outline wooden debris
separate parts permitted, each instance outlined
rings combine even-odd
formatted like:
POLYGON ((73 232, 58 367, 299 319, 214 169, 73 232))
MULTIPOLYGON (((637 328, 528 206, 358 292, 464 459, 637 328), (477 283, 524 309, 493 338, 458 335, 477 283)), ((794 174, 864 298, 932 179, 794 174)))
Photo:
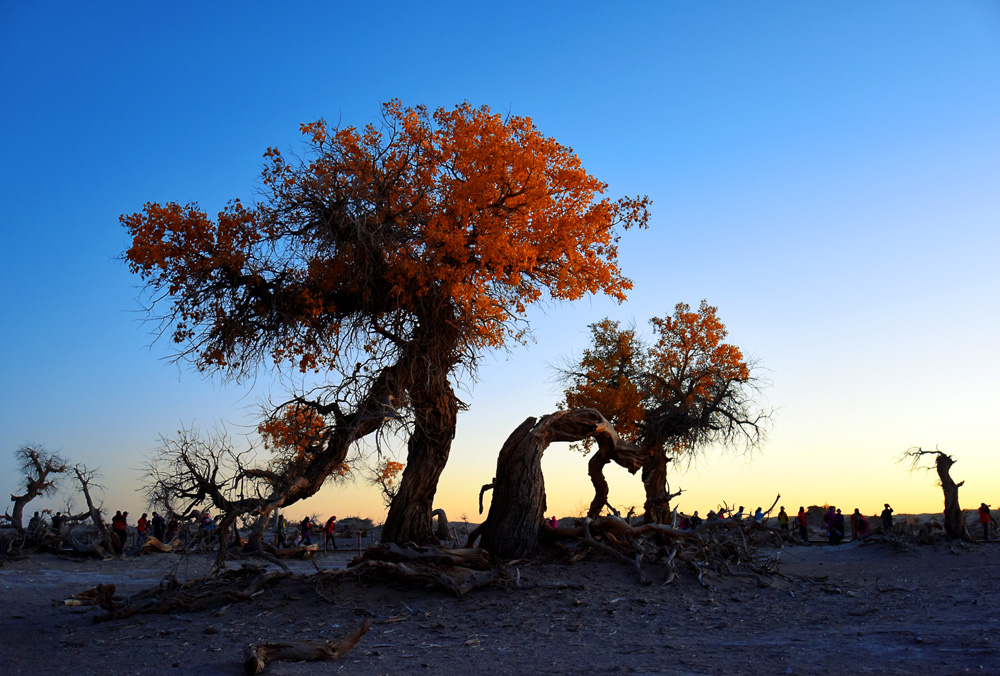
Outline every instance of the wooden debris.
POLYGON ((234 571, 228 571, 216 578, 196 580, 183 584, 174 581, 166 586, 145 591, 135 595, 127 601, 118 602, 114 600, 115 585, 99 585, 93 589, 70 598, 80 597, 86 598, 93 592, 97 605, 108 612, 95 618, 95 622, 119 620, 138 614, 167 614, 181 612, 192 612, 217 608, 233 603, 247 600, 281 580, 292 577, 290 572, 262 572, 259 568, 249 567, 234 571), (250 575, 255 575, 247 586, 243 586, 250 575))
POLYGON ((359 627, 350 635, 341 641, 308 640, 257 644, 247 646, 245 652, 244 669, 247 674, 254 675, 262 673, 267 663, 275 661, 322 661, 338 659, 355 647, 370 627, 369 621, 366 617, 359 627))
POLYGON ((169 553, 182 548, 181 540, 177 537, 169 543, 165 543, 150 535, 143 543, 138 552, 139 556, 158 552, 161 553, 169 553))
POLYGON ((324 587, 328 584, 346 577, 353 577, 361 579, 387 579, 405 582, 422 586, 439 588, 461 597, 475 589, 490 585, 504 578, 503 569, 476 570, 460 566, 445 566, 417 561, 405 563, 365 559, 345 569, 320 573, 318 592, 324 599, 334 597, 324 587))

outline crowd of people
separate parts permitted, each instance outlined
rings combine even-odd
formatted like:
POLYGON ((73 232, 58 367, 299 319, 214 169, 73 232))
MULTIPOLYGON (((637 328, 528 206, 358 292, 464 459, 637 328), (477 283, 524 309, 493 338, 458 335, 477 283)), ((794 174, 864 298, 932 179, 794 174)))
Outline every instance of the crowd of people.
MULTIPOLYGON (((877 521, 882 533, 892 533, 895 529, 892 507, 886 502, 880 514, 867 517, 857 507, 849 517, 850 533, 847 529, 848 520, 839 508, 829 505, 821 518, 827 541, 831 544, 841 544, 849 533, 852 541, 860 541, 872 533, 873 523, 877 521)), ((314 536, 318 536, 323 551, 337 550, 336 536, 337 516, 331 516, 320 527, 307 515, 289 535, 289 527, 283 513, 277 519, 274 544, 278 547, 312 546, 314 536)), ((178 517, 172 513, 168 519, 154 511, 151 518, 144 512, 134 526, 135 534, 134 544, 137 548, 149 535, 168 544, 180 534, 180 523, 178 517)), ((696 529, 704 523, 729 519, 753 521, 764 525, 769 516, 758 506, 753 514, 745 516, 742 504, 735 512, 725 507, 709 511, 704 519, 695 510, 692 515, 679 514, 678 527, 685 530, 696 529)), ((807 510, 801 505, 796 515, 791 518, 782 505, 775 518, 779 529, 795 534, 804 542, 810 542, 807 510)), ((28 533, 41 535, 50 527, 55 534, 60 532, 68 518, 59 512, 52 516, 50 526, 39 512, 35 512, 27 526, 28 533)), ((122 551, 129 545, 128 512, 118 510, 111 521, 111 529, 122 551)), ((978 520, 982 528, 982 540, 990 542, 993 522, 990 505, 983 502, 978 509, 978 520)), ((197 526, 205 538, 210 536, 216 525, 209 512, 202 512, 197 526)), ((556 516, 552 516, 547 524, 554 528, 558 527, 556 516)))
MULTIPOLYGON (((852 541, 859 541, 873 533, 873 522, 881 527, 881 533, 895 533, 894 509, 886 502, 880 514, 867 517, 857 507, 846 519, 840 509, 829 505, 823 514, 822 523, 827 541, 831 544, 841 544, 849 534, 852 541), (849 521, 850 527, 849 533, 847 527, 849 521)), ((738 510, 732 511, 725 508, 710 510, 703 520, 696 510, 689 516, 680 513, 678 525, 681 529, 695 529, 703 523, 727 519, 750 520, 763 523, 768 516, 758 506, 752 516, 744 517, 744 508, 741 504, 738 510)), ((776 517, 778 528, 795 534, 804 542, 810 542, 808 512, 804 507, 800 506, 797 514, 791 518, 782 505, 776 517)), ((982 539, 988 542, 991 538, 991 525, 993 521, 988 504, 982 503, 978 509, 979 522, 982 527, 982 539)))

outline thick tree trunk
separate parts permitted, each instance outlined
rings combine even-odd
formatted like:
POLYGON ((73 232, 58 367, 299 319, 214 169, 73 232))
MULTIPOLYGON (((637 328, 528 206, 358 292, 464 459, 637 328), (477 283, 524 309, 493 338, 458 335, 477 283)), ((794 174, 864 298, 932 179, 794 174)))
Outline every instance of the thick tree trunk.
POLYGON ((506 440, 499 454, 492 498, 488 515, 480 530, 483 548, 502 558, 518 558, 532 554, 537 547, 538 533, 543 519, 546 506, 543 477, 541 470, 541 457, 550 440, 533 434, 548 419, 544 418, 540 424, 535 417, 528 417, 506 440))
POLYGON ((527 557, 535 553, 546 506, 541 460, 544 451, 553 442, 574 442, 593 435, 600 444, 619 445, 618 436, 609 422, 597 410, 584 408, 556 412, 540 419, 528 418, 508 437, 499 454, 493 495, 488 517, 481 527, 482 547, 498 558, 508 559, 527 557))
POLYGON ((435 380, 425 389, 413 390, 412 397, 415 429, 408 443, 407 461, 397 493, 391 504, 382 532, 382 542, 404 544, 411 542, 420 545, 435 544, 437 540, 432 525, 433 502, 439 479, 448 459, 457 424, 458 400, 447 378, 447 373, 429 374, 435 380))
POLYGON ((956 462, 950 456, 944 453, 938 452, 935 462, 936 471, 939 477, 944 495, 944 525, 946 533, 951 538, 972 541, 966 522, 959 504, 958 489, 964 482, 956 483, 950 476, 950 468, 956 462))
POLYGON ((643 523, 652 523, 663 524, 668 522, 670 514, 670 498, 667 488, 667 464, 669 460, 663 448, 656 448, 645 455, 646 459, 642 469, 642 477, 646 498, 644 509, 643 523))
POLYGON ((13 503, 13 507, 11 517, 11 524, 15 529, 19 531, 23 530, 23 512, 26 505, 38 495, 29 493, 18 496, 11 495, 11 499, 13 503))

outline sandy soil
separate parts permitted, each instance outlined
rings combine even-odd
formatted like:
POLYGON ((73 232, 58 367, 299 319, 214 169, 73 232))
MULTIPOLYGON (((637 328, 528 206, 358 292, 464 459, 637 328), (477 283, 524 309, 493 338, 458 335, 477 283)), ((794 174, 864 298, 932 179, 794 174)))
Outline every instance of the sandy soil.
MULTIPOLYGON (((204 613, 144 616, 95 625, 100 609, 64 607, 60 600, 101 582, 117 584, 121 595, 156 585, 172 570, 181 579, 201 576, 212 568, 212 557, 163 554, 111 561, 82 561, 42 555, 0 566, 0 672, 7 674, 241 674, 245 643, 308 638, 340 639, 368 616, 373 626, 356 649, 337 662, 272 663, 263 673, 276 675, 345 674, 603 674, 826 674, 1000 674, 1000 606, 995 591, 1000 570, 1000 544, 958 548, 925 546, 901 554, 884 545, 786 547, 781 553, 783 578, 765 589, 744 578, 713 581, 714 589, 704 589, 691 577, 666 586, 638 586, 631 568, 595 557, 570 566, 551 561, 520 566, 520 583, 579 583, 583 588, 491 588, 457 599, 436 591, 348 581, 339 584, 334 604, 317 596, 313 563, 295 562, 296 577, 243 603, 204 613)), ((317 558, 320 568, 344 566, 350 556, 343 552, 317 558)))

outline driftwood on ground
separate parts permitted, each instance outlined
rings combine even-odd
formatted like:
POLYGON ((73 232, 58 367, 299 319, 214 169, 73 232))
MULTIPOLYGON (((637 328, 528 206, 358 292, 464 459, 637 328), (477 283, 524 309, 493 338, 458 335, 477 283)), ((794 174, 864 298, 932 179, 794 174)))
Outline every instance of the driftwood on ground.
POLYGON ((267 663, 275 661, 322 661, 338 659, 355 647, 369 629, 369 621, 366 617, 359 627, 347 637, 339 641, 320 640, 308 640, 254 644, 247 646, 245 652, 244 669, 247 674, 254 675, 262 673, 267 663))
POLYGON ((543 537, 568 552, 570 562, 577 562, 597 551, 603 552, 635 570, 638 581, 642 584, 652 583, 647 574, 658 569, 662 572, 664 585, 674 583, 682 569, 694 574, 703 586, 710 586, 705 575, 750 577, 763 586, 768 586, 773 577, 778 576, 777 557, 760 551, 761 547, 780 547, 785 541, 792 541, 787 532, 765 526, 752 520, 725 519, 706 522, 695 529, 686 530, 663 524, 647 523, 636 527, 619 517, 607 516, 596 519, 585 518, 574 528, 543 528, 543 537))
POLYGON ((216 577, 201 578, 184 583, 180 583, 172 579, 165 585, 138 593, 126 600, 116 600, 114 585, 100 585, 75 595, 64 601, 64 605, 96 605, 108 612, 95 618, 95 622, 119 620, 139 614, 160 614, 200 611, 250 599, 262 590, 292 576, 289 572, 267 572, 257 567, 246 566, 237 570, 227 570, 216 577))

